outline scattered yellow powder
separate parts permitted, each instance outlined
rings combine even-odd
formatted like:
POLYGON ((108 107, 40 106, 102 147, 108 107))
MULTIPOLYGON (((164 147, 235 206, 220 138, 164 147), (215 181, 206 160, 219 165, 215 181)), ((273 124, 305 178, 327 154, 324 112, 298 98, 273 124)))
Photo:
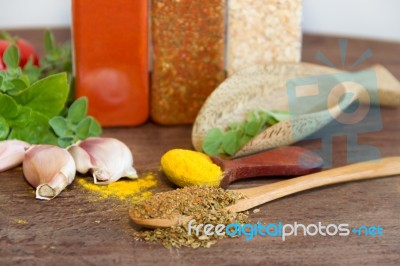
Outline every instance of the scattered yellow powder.
POLYGON ((219 186, 222 176, 222 171, 220 167, 212 162, 209 156, 202 153, 189 150, 177 149, 173 149, 164 154, 161 159, 161 163, 162 169, 165 173, 170 181, 181 187, 190 186, 219 186))
POLYGON ((86 178, 81 178, 77 180, 80 185, 84 188, 90 191, 97 196, 97 199, 117 198, 121 200, 130 200, 135 201, 152 196, 152 193, 149 191, 145 191, 157 185, 157 181, 153 173, 148 173, 143 177, 139 177, 138 179, 130 180, 120 180, 116 182, 106 185, 97 185, 92 183, 86 178))
POLYGON ((15 219, 15 222, 18 224, 24 225, 28 224, 28 221, 24 219, 15 219))

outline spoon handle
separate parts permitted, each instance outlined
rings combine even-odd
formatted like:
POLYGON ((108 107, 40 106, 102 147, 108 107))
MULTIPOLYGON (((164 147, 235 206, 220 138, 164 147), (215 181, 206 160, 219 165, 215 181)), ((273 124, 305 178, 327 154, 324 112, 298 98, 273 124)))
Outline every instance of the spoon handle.
POLYGON ((233 190, 244 194, 247 198, 239 201, 235 204, 228 207, 228 209, 234 212, 238 212, 247 210, 267 202, 292 194, 314 188, 333 184, 368 179, 383 177, 400 174, 400 157, 389 157, 378 160, 357 163, 316 173, 303 176, 262 186, 247 189, 233 190))

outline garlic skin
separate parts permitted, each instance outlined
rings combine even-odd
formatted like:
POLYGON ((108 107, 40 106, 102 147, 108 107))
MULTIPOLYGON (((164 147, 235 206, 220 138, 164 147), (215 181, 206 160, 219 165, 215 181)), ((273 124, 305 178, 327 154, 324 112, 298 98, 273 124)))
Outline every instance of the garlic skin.
POLYGON ((134 179, 138 177, 136 171, 133 167, 133 157, 129 148, 122 142, 113 138, 108 138, 92 137, 79 142, 69 147, 68 150, 74 159, 76 166, 77 172, 84 174, 88 172, 91 172, 93 176, 95 184, 109 184, 118 180, 123 177, 126 177, 134 179))
POLYGON ((13 168, 21 164, 23 161, 26 149, 30 148, 30 144, 27 143, 23 141, 17 140, 5 140, 0 142, 0 172, 2 172, 13 168))
POLYGON ((76 171, 74 160, 67 150, 61 148, 56 146, 46 145, 33 145, 26 151, 24 160, 23 161, 23 172, 27 182, 36 188, 36 199, 49 200, 57 196, 67 186, 72 183, 75 177, 76 171))

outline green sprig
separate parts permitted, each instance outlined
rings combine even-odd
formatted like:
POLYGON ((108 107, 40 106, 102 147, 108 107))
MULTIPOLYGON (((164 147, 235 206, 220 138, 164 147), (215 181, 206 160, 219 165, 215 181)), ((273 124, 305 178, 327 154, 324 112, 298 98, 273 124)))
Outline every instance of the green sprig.
POLYGON ((49 122, 51 126, 58 138, 58 145, 62 147, 67 147, 72 144, 80 140, 83 140, 89 137, 93 137, 101 135, 102 130, 100 124, 92 117, 87 115, 87 111, 88 101, 86 97, 81 97, 72 104, 68 110, 66 117, 60 116, 56 116, 52 118, 49 122))
MULTIPOLYGON (((66 147, 79 140, 94 136, 99 136, 102 130, 100 124, 92 117, 87 115, 87 107, 88 103, 86 98, 81 98, 72 103, 67 109, 67 102, 70 92, 71 70, 68 77, 66 72, 58 73, 59 69, 52 64, 50 59, 45 59, 50 63, 43 68, 39 68, 33 65, 31 60, 25 67, 23 72, 18 64, 20 59, 19 48, 15 45, 11 45, 5 51, 3 55, 3 60, 7 66, 6 70, 0 72, 0 140, 11 139, 17 139, 25 141, 32 144, 51 144, 66 147), (45 68, 49 72, 44 72, 45 68), (44 75, 44 78, 39 78, 44 75)), ((53 52, 62 54, 64 50, 55 45, 53 37, 46 44, 46 49, 53 52)), ((63 69, 70 70, 67 62, 63 69)), ((54 55, 51 60, 57 60, 58 56, 54 55)))
POLYGON ((229 124, 225 131, 218 128, 214 128, 209 130, 204 138, 202 145, 202 148, 204 152, 211 156, 226 155, 233 155, 250 140, 266 128, 290 117, 289 113, 285 111, 278 111, 256 110, 249 113, 245 121, 241 122, 236 122, 229 124))

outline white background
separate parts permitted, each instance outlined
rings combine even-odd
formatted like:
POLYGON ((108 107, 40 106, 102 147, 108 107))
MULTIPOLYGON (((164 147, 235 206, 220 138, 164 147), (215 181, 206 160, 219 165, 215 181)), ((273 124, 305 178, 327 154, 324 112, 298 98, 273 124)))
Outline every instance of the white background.
MULTIPOLYGON (((303 28, 304 32, 354 37, 400 41, 400 0, 303 0, 303 28)), ((71 0, 0 0, 0 29, 59 27, 65 27, 71 25, 71 12, 70 10, 71 0)), ((81 1, 91 1, 89 0, 78 0, 81 1)), ((133 0, 136 1, 146 1, 144 0, 133 0)))

